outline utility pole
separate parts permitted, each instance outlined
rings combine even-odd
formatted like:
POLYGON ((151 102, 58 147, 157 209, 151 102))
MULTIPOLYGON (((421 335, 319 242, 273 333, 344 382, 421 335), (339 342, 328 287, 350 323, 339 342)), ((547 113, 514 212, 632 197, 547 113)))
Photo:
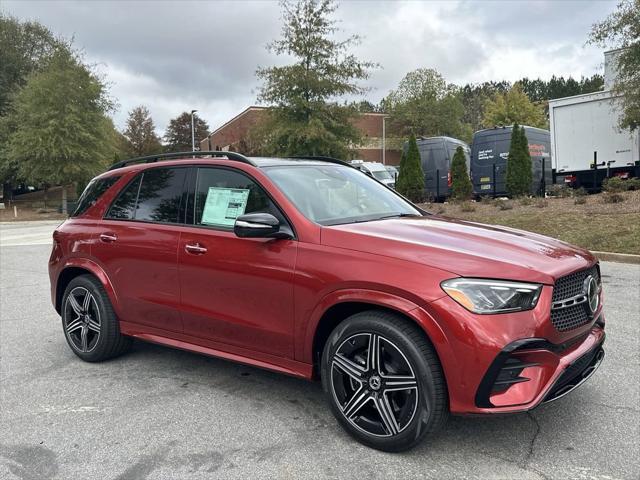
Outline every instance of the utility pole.
POLYGON ((195 150, 195 131, 194 118, 194 114, 198 111, 196 110, 192 110, 191 113, 191 122, 192 142, 192 152, 196 151, 195 150))

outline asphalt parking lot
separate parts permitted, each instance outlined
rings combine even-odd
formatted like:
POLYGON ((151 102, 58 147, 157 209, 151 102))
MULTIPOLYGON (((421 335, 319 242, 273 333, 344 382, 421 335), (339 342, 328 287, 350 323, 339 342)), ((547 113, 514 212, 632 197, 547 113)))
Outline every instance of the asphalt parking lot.
POLYGON ((33 227, 0 225, 0 478, 58 479, 295 478, 408 478, 640 479, 640 265, 603 263, 607 324, 606 358, 601 368, 586 384, 565 398, 522 415, 493 417, 451 418, 443 433, 404 454, 385 454, 357 444, 337 425, 324 401, 320 385, 216 359, 138 342, 130 354, 102 364, 85 364, 72 354, 65 342, 58 317, 50 304, 47 264, 51 223, 33 227))

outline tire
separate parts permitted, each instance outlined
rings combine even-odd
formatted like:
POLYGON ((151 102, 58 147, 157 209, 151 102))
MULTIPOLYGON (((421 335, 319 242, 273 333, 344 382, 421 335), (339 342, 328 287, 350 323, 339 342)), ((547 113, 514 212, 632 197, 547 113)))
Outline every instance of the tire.
POLYGON ((130 347, 132 343, 132 339, 121 334, 118 321, 106 292, 99 281, 93 275, 81 275, 71 280, 64 293, 61 305, 62 326, 67 342, 74 353, 83 360, 89 362, 97 362, 109 359, 125 353, 130 347))
POLYGON ((446 386, 440 363, 433 347, 424 333, 413 323, 397 315, 381 311, 366 311, 354 315, 339 324, 330 335, 325 345, 321 362, 321 375, 323 387, 333 414, 346 431, 364 445, 380 450, 391 452, 400 452, 414 447, 426 436, 434 433, 444 425, 448 416, 448 400, 446 386))

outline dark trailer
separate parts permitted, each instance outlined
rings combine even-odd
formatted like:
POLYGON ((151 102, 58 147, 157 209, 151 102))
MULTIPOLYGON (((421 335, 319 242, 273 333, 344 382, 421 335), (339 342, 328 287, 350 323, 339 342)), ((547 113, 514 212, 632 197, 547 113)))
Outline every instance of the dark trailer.
MULTIPOLYGON (((475 195, 503 196, 507 194, 505 185, 506 177, 507 161, 511 139, 512 126, 481 130, 474 133, 471 149, 471 176, 475 195)), ((543 194, 545 189, 553 183, 550 138, 550 131, 528 126, 524 126, 532 162, 532 182, 530 194, 543 194), (545 175, 543 179, 543 163, 545 175)))
POLYGON ((417 140, 418 149, 420 154, 423 171, 425 175, 425 192, 427 196, 437 200, 444 199, 450 195, 450 177, 451 163, 457 147, 462 147, 466 158, 467 170, 469 170, 470 154, 470 147, 464 142, 454 138, 443 136, 437 137, 421 138, 417 140))

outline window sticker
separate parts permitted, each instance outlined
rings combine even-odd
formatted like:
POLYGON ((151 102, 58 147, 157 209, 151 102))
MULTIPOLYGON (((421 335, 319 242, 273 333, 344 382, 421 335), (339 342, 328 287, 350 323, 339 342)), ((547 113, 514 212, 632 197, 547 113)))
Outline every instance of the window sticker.
POLYGON ((246 207, 250 190, 248 189, 237 189, 214 187, 210 187, 206 198, 201 221, 201 224, 206 225, 223 226, 228 227, 233 226, 237 217, 244 214, 246 207))

